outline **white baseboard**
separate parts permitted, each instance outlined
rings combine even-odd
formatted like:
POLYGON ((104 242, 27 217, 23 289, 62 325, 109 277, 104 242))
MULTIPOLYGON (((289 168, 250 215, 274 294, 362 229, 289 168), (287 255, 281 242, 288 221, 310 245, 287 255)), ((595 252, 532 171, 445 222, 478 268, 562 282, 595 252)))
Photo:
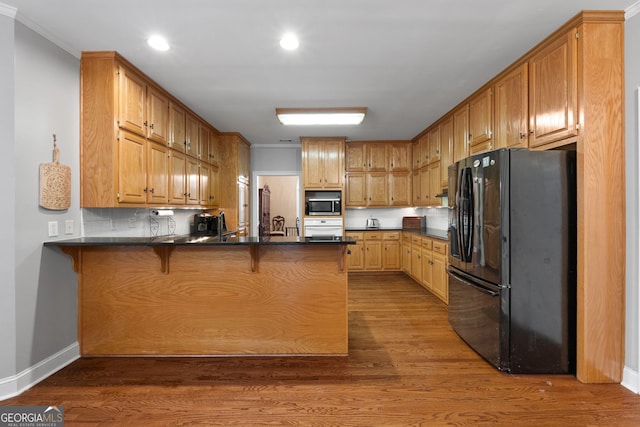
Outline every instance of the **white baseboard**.
POLYGON ((629 368, 625 366, 623 373, 623 379, 620 385, 622 385, 637 394, 640 394, 640 373, 629 368))
POLYGON ((23 392, 76 360, 80 358, 79 347, 79 342, 75 343, 63 349, 55 354, 15 375, 7 378, 0 378, 0 401, 13 397, 23 392))

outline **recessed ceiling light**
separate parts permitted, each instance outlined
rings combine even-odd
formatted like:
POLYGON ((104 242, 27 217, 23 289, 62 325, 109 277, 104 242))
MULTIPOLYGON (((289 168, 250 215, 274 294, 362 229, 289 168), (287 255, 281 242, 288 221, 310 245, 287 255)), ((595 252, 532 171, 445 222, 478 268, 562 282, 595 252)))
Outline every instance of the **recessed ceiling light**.
POLYGON ((165 51, 169 50, 170 47, 166 39, 160 36, 156 35, 150 37, 147 41, 148 44, 154 49, 161 51, 165 51))
POLYGON ((285 34, 280 41, 280 45, 283 49, 290 50, 294 50, 298 48, 299 46, 299 42, 297 38, 294 34, 288 33, 290 34, 285 34))

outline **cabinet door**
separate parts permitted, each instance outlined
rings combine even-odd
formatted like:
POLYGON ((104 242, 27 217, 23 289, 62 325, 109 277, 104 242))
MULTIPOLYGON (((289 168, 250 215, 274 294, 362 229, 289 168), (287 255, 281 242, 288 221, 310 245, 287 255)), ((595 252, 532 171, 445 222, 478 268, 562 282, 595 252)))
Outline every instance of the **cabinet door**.
POLYGON ((527 127, 528 115, 528 64, 526 63, 514 70, 496 83, 495 88, 495 144, 496 148, 528 148, 528 131, 527 127))
POLYGON ((411 142, 393 142, 389 148, 389 165, 388 170, 391 172, 407 172, 411 171, 412 161, 411 163, 412 151, 413 146, 411 142))
POLYGON ((420 166, 423 167, 429 164, 430 162, 430 149, 428 133, 419 138, 420 144, 421 161, 420 166))
POLYGON ((436 162, 428 166, 429 174, 429 200, 428 205, 433 206, 440 206, 442 199, 435 196, 441 193, 440 176, 440 163, 436 162))
POLYGON ((210 153, 210 131, 208 127, 203 123, 199 123, 199 149, 198 158, 203 161, 209 163, 210 153))
POLYGON ((124 67, 120 66, 118 70, 119 77, 118 124, 120 128, 125 129, 141 136, 146 136, 146 113, 145 109, 146 89, 146 82, 142 77, 124 67))
MULTIPOLYGON (((219 142, 220 136, 214 131, 210 129, 209 136, 209 149, 208 162, 213 165, 219 166, 220 162, 220 151, 219 147, 220 141, 219 142)), ((248 178, 248 165, 246 175, 248 178)), ((248 155, 247 158, 248 161, 248 155)))
POLYGON ((530 118, 529 128, 530 132, 529 143, 530 147, 535 147, 577 135, 576 125, 577 121, 577 65, 576 30, 572 29, 567 35, 560 37, 532 58, 529 63, 529 110, 530 118))
POLYGON ((362 233, 345 233, 346 237, 350 237, 356 241, 356 245, 348 245, 349 253, 347 258, 348 266, 349 271, 359 271, 364 269, 364 243, 362 239, 362 233))
POLYGON ((365 147, 365 142, 350 142, 345 144, 345 164, 347 172, 363 172, 367 169, 367 165, 365 147))
POLYGON ((418 283, 422 284, 422 252, 420 246, 412 245, 411 250, 411 275, 418 283))
POLYGON ((344 142, 341 140, 329 140, 325 142, 323 169, 324 181, 324 188, 342 188, 342 177, 344 173, 344 142))
POLYGON ((367 170, 371 172, 383 172, 387 170, 387 157, 387 143, 381 142, 377 143, 366 143, 367 159, 367 170))
POLYGON ((213 207, 220 207, 220 188, 219 167, 217 166, 211 165, 209 179, 209 197, 208 206, 213 207))
POLYGON ((412 171, 412 191, 413 201, 412 206, 421 206, 421 200, 422 196, 421 191, 421 170, 420 169, 412 171))
POLYGON ((168 149, 165 145, 153 142, 147 142, 148 151, 147 162, 147 203, 154 204, 159 204, 166 205, 169 200, 169 162, 168 149))
POLYGON ((322 188, 324 184, 323 167, 322 163, 324 155, 324 145, 322 141, 314 140, 309 140, 307 141, 303 141, 302 152, 302 161, 303 183, 303 187, 309 187, 322 188))
POLYGON ((382 241, 369 241, 365 240, 364 244, 365 250, 365 270, 382 270, 382 241))
POLYGON ((147 86, 147 120, 148 124, 147 129, 147 138, 166 145, 170 139, 169 134, 169 98, 163 93, 151 86, 147 86))
POLYGON ((185 110, 175 103, 170 103, 169 113, 170 135, 169 144, 171 148, 184 152, 186 147, 186 114, 185 110))
POLYGON ((211 167, 208 163, 200 162, 199 165, 199 191, 200 195, 199 197, 200 201, 200 205, 204 206, 208 206, 210 202, 210 194, 211 196, 210 187, 210 179, 211 167))
POLYGON ((191 157, 186 157, 187 177, 187 190, 186 194, 187 204, 194 205, 200 205, 200 189, 199 185, 200 181, 199 164, 198 160, 191 157))
POLYGON ((441 189, 448 188, 448 167, 452 162, 451 154, 453 151, 453 118, 450 114, 440 125, 441 132, 440 137, 440 183, 441 189))
POLYGON ((429 170, 427 166, 420 169, 420 190, 421 192, 420 197, 419 206, 430 206, 431 202, 431 196, 430 191, 431 191, 429 170))
POLYGON ((446 303, 448 303, 448 277, 446 273, 446 263, 445 256, 434 252, 432 256, 432 289, 433 293, 446 303))
POLYGON ((388 174, 389 190, 389 206, 410 206, 412 197, 411 190, 411 182, 412 176, 410 172, 396 172, 388 174))
POLYGON ((399 240, 383 240, 383 270, 401 270, 401 244, 399 240))
POLYGON ((370 172, 366 174, 366 190, 365 197, 367 200, 367 206, 388 206, 388 180, 387 178, 388 174, 383 172, 370 172))
POLYGON ((422 162, 421 147, 420 140, 418 139, 412 143, 412 160, 413 170, 419 169, 421 166, 422 162))
POLYGON ((346 174, 346 187, 345 192, 346 194, 345 207, 364 207, 367 205, 366 194, 366 173, 360 172, 355 173, 351 172, 346 174))
POLYGON ((492 142, 492 133, 493 119, 492 114, 493 106, 491 89, 488 88, 469 101, 469 144, 471 147, 482 144, 490 149, 492 142))
POLYGON ((429 159, 429 164, 440 160, 440 147, 441 143, 440 136, 441 136, 440 129, 440 124, 431 129, 428 133, 429 159))
POLYGON ((427 289, 432 290, 433 286, 432 285, 432 274, 433 270, 432 257, 432 251, 427 249, 421 249, 422 258, 421 262, 422 272, 421 284, 427 289))
POLYGON ((238 200, 239 204, 238 209, 238 228, 246 231, 250 230, 249 213, 249 192, 250 188, 248 184, 243 182, 238 182, 238 200))
POLYGON ((171 149, 169 153, 169 203, 175 205, 183 205, 186 201, 186 180, 187 176, 186 163, 186 155, 180 150, 171 149))
MULTIPOLYGON (((239 141, 238 146, 237 154, 238 170, 238 178, 248 181, 250 173, 250 150, 249 145, 239 141)), ((220 155, 220 161, 226 162, 229 160, 225 158, 220 155)))
POLYGON ((402 268, 403 272, 409 275, 411 275, 411 268, 412 256, 411 251, 412 253, 412 247, 410 243, 404 243, 403 241, 402 248, 402 268))
POLYGON ((468 146, 469 124, 468 126, 469 118, 469 111, 468 104, 466 104, 454 112, 453 123, 454 128, 453 135, 453 162, 456 162, 467 157, 468 157, 468 146))
POLYGON ((130 203, 145 204, 146 200, 146 142, 144 138, 138 135, 128 132, 123 131, 119 133, 118 142, 118 203, 130 203))
POLYGON ((198 120, 193 116, 187 113, 186 118, 186 137, 185 152, 189 155, 197 158, 199 153, 200 153, 199 138, 200 125, 198 120))

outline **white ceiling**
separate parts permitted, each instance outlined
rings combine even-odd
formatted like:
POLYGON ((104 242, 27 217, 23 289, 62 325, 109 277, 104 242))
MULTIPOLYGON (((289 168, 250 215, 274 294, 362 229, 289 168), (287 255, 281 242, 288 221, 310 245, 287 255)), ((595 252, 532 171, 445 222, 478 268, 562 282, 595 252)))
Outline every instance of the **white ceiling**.
POLYGON ((240 132, 254 144, 283 144, 282 139, 299 143, 299 136, 344 136, 353 140, 384 139, 411 139, 433 122, 581 10, 598 9, 625 10, 638 0, 223 0, 0 0, 17 9, 17 19, 78 57, 81 51, 116 50, 221 131, 240 132), (276 107, 342 107, 367 106, 369 115, 359 127, 283 127, 273 114, 276 107), (155 32, 164 35, 172 46, 168 52, 153 52, 146 44, 146 38, 155 32), (292 52, 279 48, 279 37, 292 30, 300 39, 300 48, 292 52))

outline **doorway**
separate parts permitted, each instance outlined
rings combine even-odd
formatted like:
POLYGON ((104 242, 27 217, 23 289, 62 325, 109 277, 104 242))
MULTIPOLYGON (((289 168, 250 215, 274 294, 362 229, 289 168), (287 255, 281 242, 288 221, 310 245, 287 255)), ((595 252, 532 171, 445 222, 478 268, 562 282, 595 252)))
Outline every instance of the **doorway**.
MULTIPOLYGON (((259 190, 263 188, 267 185, 270 191, 270 214, 271 218, 278 216, 284 217, 284 227, 296 227, 301 219, 300 186, 299 187, 300 180, 298 175, 257 175, 252 198, 257 201, 259 190)), ((259 225, 258 203, 254 203, 252 227, 252 236, 259 236, 259 225)), ((290 228, 290 233, 294 230, 290 228)))

